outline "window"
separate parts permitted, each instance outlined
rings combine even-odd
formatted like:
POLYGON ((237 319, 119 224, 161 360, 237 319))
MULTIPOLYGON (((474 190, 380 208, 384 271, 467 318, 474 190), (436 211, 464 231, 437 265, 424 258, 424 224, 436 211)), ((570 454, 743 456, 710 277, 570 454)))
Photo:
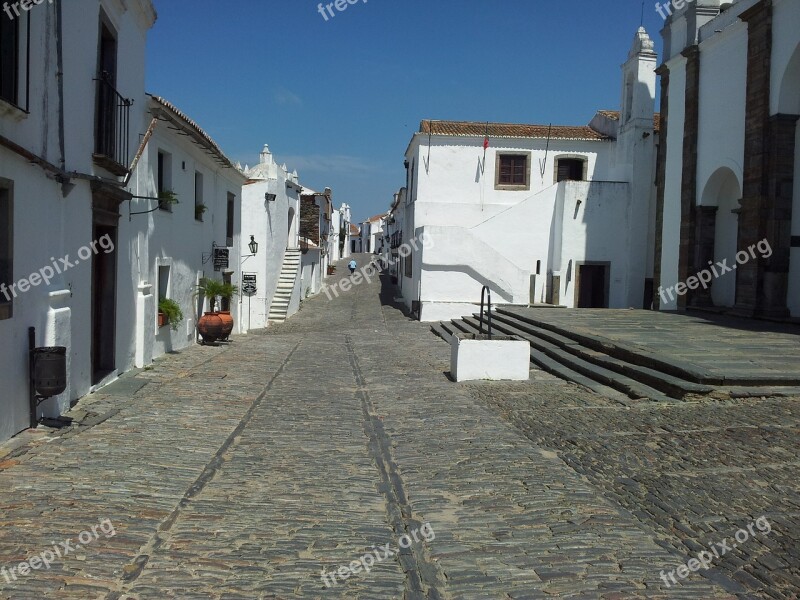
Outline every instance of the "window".
MULTIPOLYGON (((157 190, 159 198, 164 193, 172 191, 172 155, 163 151, 158 152, 156 180, 157 190)), ((172 203, 160 199, 159 201, 159 208, 168 212, 172 212, 172 203)))
POLYGON ((235 217, 235 195, 231 193, 227 193, 227 209, 226 232, 226 244, 228 247, 232 247, 234 243, 234 235, 235 225, 234 221, 235 217))
POLYGON ((12 305, 13 295, 11 287, 13 283, 13 221, 12 200, 13 186, 12 181, 0 178, 0 320, 12 318, 12 305))
POLYGON ((4 11, 0 15, 0 98, 16 105, 18 100, 19 72, 19 60, 20 38, 19 18, 12 18, 13 13, 9 14, 4 11))
POLYGON ((13 105, 27 113, 29 108, 28 75, 30 68, 30 37, 31 22, 29 13, 10 3, 8 9, 0 12, 0 99, 13 105))
POLYGON ((195 200, 195 219, 199 221, 203 221, 203 214, 206 209, 203 199, 203 174, 199 172, 195 172, 195 188, 194 192, 195 200))
POLYGON ((530 153, 499 153, 497 156, 495 189, 508 190, 525 190, 529 189, 530 175, 530 153))
POLYGON ((404 263, 403 268, 405 278, 412 278, 413 274, 413 251, 407 255, 404 259, 404 263))
POLYGON ((158 265, 158 300, 160 301, 169 297, 170 265, 158 265))
POLYGON ((586 179, 586 169, 587 163, 586 159, 580 158, 561 158, 556 160, 556 182, 568 180, 575 181, 581 181, 586 179))

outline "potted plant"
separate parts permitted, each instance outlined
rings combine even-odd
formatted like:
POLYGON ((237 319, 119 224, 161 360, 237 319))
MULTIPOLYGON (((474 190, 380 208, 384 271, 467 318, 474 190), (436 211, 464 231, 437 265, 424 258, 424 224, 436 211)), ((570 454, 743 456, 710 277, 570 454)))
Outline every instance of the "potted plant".
POLYGON ((172 330, 177 332, 179 323, 183 321, 184 317, 181 308, 177 302, 168 298, 164 298, 159 301, 158 310, 158 320, 159 328, 164 326, 170 324, 172 330))
POLYGON ((203 339, 203 343, 213 343, 222 337, 223 327, 223 322, 216 310, 217 300, 224 292, 224 284, 220 281, 208 278, 204 278, 196 288, 196 295, 201 295, 209 300, 209 311, 204 313, 198 320, 198 330, 203 339))
POLYGON ((173 204, 179 203, 177 195, 174 191, 170 190, 163 190, 158 193, 159 208, 170 211, 173 204))
POLYGON ((203 215, 208 209, 207 205, 200 203, 202 204, 197 204, 195 207, 195 219, 199 221, 203 221, 203 215))
POLYGON ((229 310, 230 306, 230 302, 233 296, 239 293, 239 288, 235 284, 229 283, 223 283, 223 288, 220 294, 222 301, 223 301, 222 306, 228 308, 228 310, 220 310, 219 315, 223 322, 223 331, 220 339, 227 340, 234 327, 234 321, 229 310))

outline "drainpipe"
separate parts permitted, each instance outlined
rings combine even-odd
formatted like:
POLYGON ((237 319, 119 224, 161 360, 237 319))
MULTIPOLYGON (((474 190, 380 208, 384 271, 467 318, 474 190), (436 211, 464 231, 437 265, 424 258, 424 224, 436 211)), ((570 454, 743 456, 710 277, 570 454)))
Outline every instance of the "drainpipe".
MULTIPOLYGON (((58 128, 59 140, 60 166, 62 171, 66 171, 65 148, 65 120, 63 70, 63 8, 61 2, 55 2, 56 16, 56 35, 57 69, 58 105, 58 128)), ((62 187, 63 195, 66 196, 68 191, 62 187)))

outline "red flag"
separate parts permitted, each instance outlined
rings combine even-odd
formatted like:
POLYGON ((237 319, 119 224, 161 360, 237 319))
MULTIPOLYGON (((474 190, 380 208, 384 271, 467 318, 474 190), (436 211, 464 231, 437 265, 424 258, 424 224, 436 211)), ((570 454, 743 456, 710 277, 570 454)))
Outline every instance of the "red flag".
POLYGON ((489 145, 489 140, 488 136, 486 137, 485 138, 483 144, 484 150, 488 149, 489 145))

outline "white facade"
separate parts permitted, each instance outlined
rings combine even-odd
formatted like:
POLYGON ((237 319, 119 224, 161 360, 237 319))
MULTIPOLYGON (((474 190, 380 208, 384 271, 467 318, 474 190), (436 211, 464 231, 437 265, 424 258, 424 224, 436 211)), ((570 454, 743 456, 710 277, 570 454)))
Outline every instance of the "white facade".
MULTIPOLYGON (((299 230, 300 194, 302 189, 296 172, 289 173, 285 165, 278 166, 269 148, 265 145, 260 155, 259 164, 246 171, 248 179, 242 191, 242 233, 240 250, 243 257, 242 272, 256 276, 257 291, 252 294, 243 293, 239 299, 242 305, 243 323, 244 330, 267 328, 269 311, 277 289, 286 250, 300 250, 299 230), (256 256, 248 256, 251 237, 259 244, 256 256)), ((295 282, 287 317, 297 312, 301 297, 299 269, 295 274, 295 282)))
POLYGON ((588 128, 488 124, 489 147, 484 149, 486 124, 423 121, 420 132, 414 135, 406 152, 408 192, 394 210, 393 232, 401 231, 403 244, 424 237, 431 240, 400 261, 398 285, 408 308, 419 306, 422 321, 448 319, 474 312, 484 285, 491 289, 494 303, 529 304, 545 302, 569 306, 643 307, 649 294, 648 280, 652 279, 655 201, 654 170, 654 109, 656 56, 646 31, 639 29, 623 71, 622 111, 599 111, 588 128), (505 185, 500 166, 510 158, 527 171, 524 183, 505 185), (563 178, 558 169, 571 166, 583 171, 563 178))
POLYGON ((44 402, 34 416, 57 417, 74 401, 132 364, 130 332, 134 331, 137 317, 130 289, 126 284, 128 267, 117 253, 126 252, 129 241, 121 237, 118 207, 131 196, 125 191, 127 170, 146 127, 147 99, 144 92, 145 35, 156 19, 150 0, 130 0, 123 4, 110 0, 75 0, 33 5, 14 22, 19 26, 19 85, 0 99, 0 244, 0 278, 5 286, 15 285, 16 296, 0 297, 0 337, 5 341, 0 349, 0 441, 29 426, 28 327, 36 327, 36 346, 67 346, 67 391, 44 402), (112 118, 118 109, 131 117, 128 131, 115 128, 112 120, 103 120, 103 138, 95 139, 94 130, 101 116, 112 118), (41 276, 57 265, 60 271, 43 282, 41 276), (30 41, 30 55, 23 52, 30 41))
MULTIPOLYGON (((753 227, 765 232, 778 260, 779 248, 788 253, 788 289, 769 279, 770 273, 748 274, 737 284, 742 268, 714 278, 706 305, 690 299, 689 305, 734 308, 741 299, 736 296, 751 287, 759 287, 761 299, 769 298, 772 312, 784 305, 792 317, 800 317, 800 245, 790 239, 800 235, 800 127, 796 125, 793 162, 794 176, 793 189, 782 191, 781 195, 791 196, 791 226, 784 231, 782 226, 760 226, 739 222, 745 217, 746 181, 757 181, 759 173, 747 174, 755 163, 764 164, 765 157, 746 157, 746 136, 761 136, 757 131, 746 131, 748 112, 747 100, 748 80, 748 44, 751 35, 757 35, 749 21, 758 10, 770 11, 769 61, 761 60, 757 71, 769 73, 765 90, 756 92, 759 98, 769 97, 768 118, 796 119, 800 112, 800 4, 795 0, 775 0, 768 4, 758 0, 740 0, 730 3, 713 0, 700 0, 686 5, 668 19, 662 33, 665 45, 664 72, 668 74, 669 120, 661 136, 665 138, 662 242, 659 255, 662 288, 673 289, 692 272, 681 274, 680 257, 681 236, 682 204, 691 196, 692 211, 712 214, 712 227, 697 235, 710 240, 707 255, 694 258, 696 272, 707 267, 706 259, 736 264, 736 252, 748 247, 741 234, 753 227), (697 97, 696 153, 691 153, 696 164, 685 164, 684 140, 695 133, 686 111, 687 103, 693 107, 695 92, 697 97), (687 84, 695 51, 699 73, 697 85, 687 84), (690 175, 696 179, 688 191, 681 184, 690 175)), ((663 294, 659 308, 666 310, 681 308, 678 296, 663 294)), ((748 302, 741 315, 764 308, 748 302)), ((697 245, 689 243, 691 253, 695 253, 697 245)), ((766 136, 777 144, 775 133, 766 136)))
POLYGON ((376 254, 382 253, 383 247, 383 242, 385 223, 385 215, 376 215, 362 222, 360 230, 361 242, 361 252, 376 254))
MULTIPOLYGON (((118 247, 119 266, 132 265, 129 274, 121 269, 117 295, 121 313, 137 314, 134 330, 120 329, 118 347, 123 354, 117 357, 123 371, 134 366, 142 368, 164 353, 187 347, 197 341, 196 324, 203 311, 209 309, 207 300, 201 307, 195 292, 201 278, 224 280, 241 286, 240 230, 242 185, 246 179, 199 126, 167 101, 157 97, 150 97, 149 105, 153 133, 146 144, 128 187, 134 197, 123 210, 119 228, 119 239, 126 241, 118 247), (184 318, 177 332, 169 326, 157 327, 157 304, 162 297, 172 299, 181 306, 184 318), (215 270, 213 247, 228 249, 228 266, 215 270), (178 203, 170 206, 158 203, 159 186, 177 194, 178 203)), ((236 334, 242 330, 238 298, 233 298, 230 308, 236 334)))
POLYGON ((330 251, 331 255, 330 262, 332 263, 341 259, 350 256, 351 252, 351 239, 350 228, 351 212, 350 207, 346 204, 342 204, 339 208, 334 210, 332 214, 330 251))

